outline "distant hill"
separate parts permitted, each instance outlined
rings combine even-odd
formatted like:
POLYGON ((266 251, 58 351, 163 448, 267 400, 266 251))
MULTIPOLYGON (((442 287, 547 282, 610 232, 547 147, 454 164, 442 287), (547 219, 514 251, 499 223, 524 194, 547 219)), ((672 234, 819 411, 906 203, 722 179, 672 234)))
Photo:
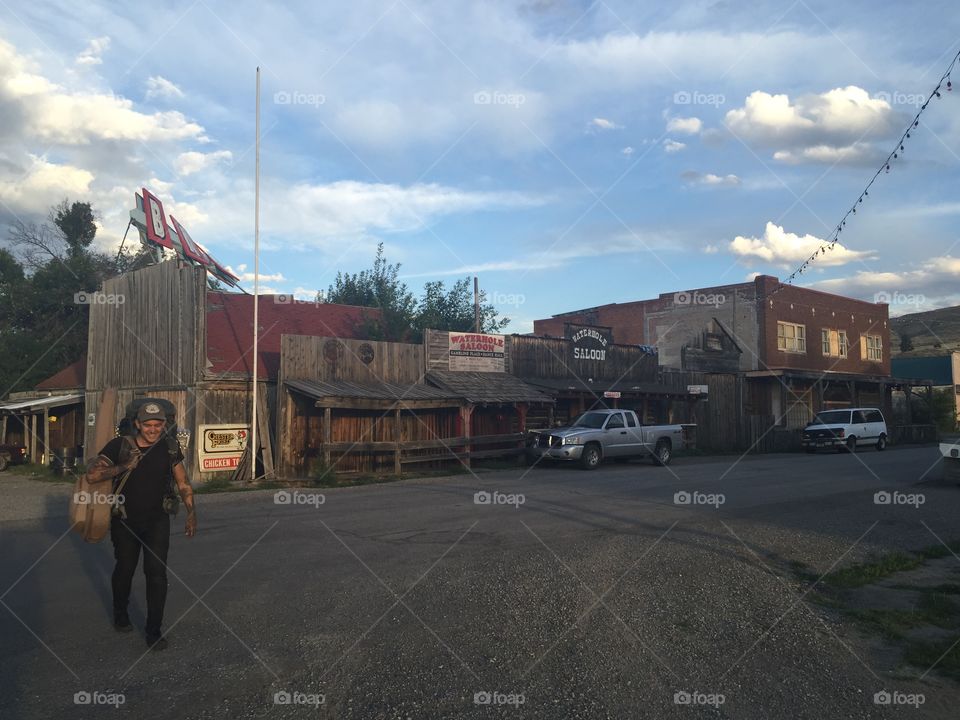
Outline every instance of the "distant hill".
POLYGON ((904 315, 890 319, 891 336, 890 341, 891 357, 912 357, 928 355, 943 354, 951 350, 960 350, 960 306, 904 315), (901 345, 904 335, 908 336, 913 347, 912 351, 902 352, 901 345))

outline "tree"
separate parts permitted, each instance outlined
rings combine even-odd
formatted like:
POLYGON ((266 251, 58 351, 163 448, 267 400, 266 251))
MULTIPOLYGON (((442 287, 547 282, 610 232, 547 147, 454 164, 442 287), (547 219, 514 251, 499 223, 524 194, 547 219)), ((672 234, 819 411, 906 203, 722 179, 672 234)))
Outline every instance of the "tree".
MULTIPOLYGON (((418 304, 414 325, 420 330, 428 328, 442 330, 470 332, 475 329, 476 322, 470 278, 463 278, 454 282, 453 286, 447 290, 443 281, 433 281, 425 284, 423 296, 418 304)), ((480 292, 480 328, 482 332, 497 332, 509 324, 510 318, 498 318, 499 313, 492 304, 486 303, 486 293, 480 292)))
POLYGON ((909 333, 905 332, 900 332, 900 348, 901 352, 908 352, 914 350, 914 347, 912 341, 912 337, 909 333))
POLYGON ((0 362, 0 397, 12 391, 31 389, 39 381, 78 359, 87 348, 88 306, 82 302, 85 293, 96 291, 104 280, 118 273, 114 258, 91 249, 96 233, 96 216, 89 203, 64 201, 50 209, 48 221, 41 224, 15 222, 9 232, 10 243, 19 255, 0 249, 0 320, 0 344, 4 349, 0 362))
POLYGON ((389 264, 384 256, 383 243, 379 243, 372 269, 353 274, 338 272, 334 282, 325 294, 318 294, 318 302, 344 304, 379 309, 380 318, 365 314, 361 331, 372 339, 396 341, 410 340, 413 329, 413 319, 416 302, 406 285, 398 279, 400 264, 389 264))
MULTIPOLYGON (((369 338, 396 341, 408 341, 417 337, 426 328, 455 331, 472 331, 475 326, 473 295, 468 277, 458 280, 448 290, 443 281, 433 281, 425 283, 423 296, 417 301, 405 284, 399 280, 400 263, 389 265, 384 255, 383 243, 379 243, 372 269, 353 274, 339 272, 326 293, 318 293, 317 302, 345 304, 379 309, 382 320, 366 314, 359 330, 369 338)), ((498 318, 498 313, 492 304, 486 303, 486 295, 481 293, 480 301, 481 331, 486 332, 498 332, 510 322, 509 318, 498 318)))

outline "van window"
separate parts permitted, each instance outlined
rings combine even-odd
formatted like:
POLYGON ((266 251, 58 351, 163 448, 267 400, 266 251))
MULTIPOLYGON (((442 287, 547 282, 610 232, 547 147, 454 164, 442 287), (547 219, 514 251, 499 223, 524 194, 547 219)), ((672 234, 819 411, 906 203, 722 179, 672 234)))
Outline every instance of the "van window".
POLYGON ((623 428, 624 426, 623 417, 622 413, 616 413, 611 415, 607 424, 607 429, 616 428, 623 428))
POLYGON ((853 416, 853 423, 856 424, 866 423, 867 421, 865 412, 858 410, 859 411, 854 411, 853 416))
POLYGON ((814 419, 814 424, 825 424, 823 425, 849 423, 851 414, 849 410, 830 410, 818 412, 814 419))
POLYGON ((884 422, 882 414, 879 410, 870 410, 866 411, 867 422, 873 423, 877 423, 884 422))
POLYGON ((634 413, 626 413, 625 415, 628 427, 636 427, 637 425, 634 413))

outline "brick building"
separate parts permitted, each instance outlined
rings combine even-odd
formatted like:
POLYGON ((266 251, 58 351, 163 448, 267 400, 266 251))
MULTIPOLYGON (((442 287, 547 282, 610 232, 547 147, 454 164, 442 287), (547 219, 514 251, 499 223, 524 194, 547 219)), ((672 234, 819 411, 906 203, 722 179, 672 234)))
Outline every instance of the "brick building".
POLYGON ((562 337, 566 326, 576 323, 611 327, 614 343, 655 345, 663 368, 737 375, 738 415, 749 426, 773 425, 788 429, 800 428, 821 408, 851 406, 878 406, 890 411, 893 388, 907 382, 891 377, 889 347, 888 306, 780 283, 776 277, 762 275, 748 282, 662 294, 654 299, 603 305, 561 314, 534 322, 534 334, 562 337))

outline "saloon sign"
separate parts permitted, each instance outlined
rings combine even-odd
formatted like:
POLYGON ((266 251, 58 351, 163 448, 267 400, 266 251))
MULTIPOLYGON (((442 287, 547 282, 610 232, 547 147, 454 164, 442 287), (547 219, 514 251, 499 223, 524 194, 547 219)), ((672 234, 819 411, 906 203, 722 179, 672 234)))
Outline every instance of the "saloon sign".
POLYGON ((567 325, 567 335, 571 340, 573 361, 605 361, 608 346, 612 341, 612 332, 610 328, 601 327, 577 326, 567 325))
POLYGON ((160 199, 143 187, 142 194, 135 194, 136 208, 130 211, 131 223, 139 230, 142 241, 146 244, 165 249, 173 250, 181 259, 204 267, 214 276, 232 286, 236 286, 239 280, 195 242, 179 221, 173 216, 169 215, 169 222, 160 199))
POLYGON ((247 445, 250 430, 244 425, 219 424, 200 425, 199 459, 201 472, 211 472, 231 470, 237 467, 247 445))
POLYGON ((449 370, 457 371, 505 372, 505 336, 479 333, 469 333, 449 332, 448 336, 449 344, 449 370))

